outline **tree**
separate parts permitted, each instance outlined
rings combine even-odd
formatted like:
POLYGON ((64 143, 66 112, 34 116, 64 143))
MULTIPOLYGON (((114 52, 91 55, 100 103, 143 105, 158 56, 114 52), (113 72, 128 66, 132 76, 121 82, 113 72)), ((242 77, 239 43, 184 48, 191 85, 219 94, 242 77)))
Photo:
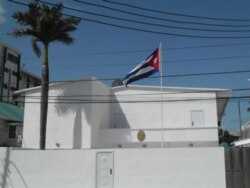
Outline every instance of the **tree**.
POLYGON ((239 140, 239 137, 237 136, 232 135, 228 132, 230 131, 224 130, 222 130, 220 131, 224 133, 219 134, 219 144, 226 143, 230 146, 233 142, 239 140))
POLYGON ((42 76, 41 95, 40 128, 40 149, 44 150, 46 142, 46 130, 47 118, 48 100, 49 78, 49 68, 48 55, 49 47, 50 43, 58 41, 63 43, 67 45, 72 44, 74 40, 69 33, 76 30, 77 26, 80 22, 80 19, 73 17, 66 17, 62 15, 63 4, 61 3, 56 4, 50 7, 44 4, 39 3, 37 0, 33 2, 29 3, 28 10, 23 12, 16 12, 12 16, 21 27, 13 30, 11 34, 16 37, 31 37, 31 41, 32 47, 37 57, 41 57, 41 51, 38 45, 39 42, 43 44, 43 53, 42 76))

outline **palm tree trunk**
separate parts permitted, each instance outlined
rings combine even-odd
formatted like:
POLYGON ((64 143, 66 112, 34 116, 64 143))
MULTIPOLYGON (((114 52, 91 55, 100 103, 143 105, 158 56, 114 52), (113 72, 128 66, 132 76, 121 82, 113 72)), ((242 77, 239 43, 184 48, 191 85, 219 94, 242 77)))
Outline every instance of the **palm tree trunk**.
POLYGON ((48 57, 48 44, 44 44, 44 52, 42 70, 42 80, 41 93, 41 97, 40 116, 40 148, 41 150, 45 150, 46 146, 46 128, 47 120, 48 102, 48 98, 49 80, 49 76, 48 57))

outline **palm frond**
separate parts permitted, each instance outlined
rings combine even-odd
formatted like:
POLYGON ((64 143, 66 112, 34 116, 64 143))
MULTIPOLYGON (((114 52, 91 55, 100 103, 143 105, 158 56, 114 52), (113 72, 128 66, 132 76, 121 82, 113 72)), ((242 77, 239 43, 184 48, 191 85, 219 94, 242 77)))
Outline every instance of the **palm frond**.
POLYGON ((36 34, 32 29, 26 28, 17 28, 19 29, 14 29, 10 34, 16 37, 20 37, 31 36, 35 36, 36 34))
MULTIPOLYGON (((56 4, 51 8, 51 12, 58 13, 61 13, 63 8, 63 4, 62 3, 58 3, 56 4)), ((60 14, 60 15, 61 15, 62 14, 60 14)))
POLYGON ((64 19, 65 24, 66 23, 70 23, 76 25, 78 25, 80 23, 81 19, 80 18, 72 17, 68 17, 64 19))
POLYGON ((33 49, 37 56, 41 56, 38 49, 37 42, 41 42, 44 44, 48 45, 49 43, 57 41, 65 44, 69 44, 73 43, 74 39, 69 35, 69 33, 76 30, 77 26, 80 22, 80 19, 73 17, 67 17, 63 16, 61 12, 62 12, 63 4, 59 3, 51 7, 45 4, 42 4, 37 1, 29 4, 28 10, 24 12, 18 12, 12 15, 16 20, 22 27, 13 31, 11 35, 19 37, 26 36, 31 36, 32 38, 31 42, 33 49))
POLYGON ((14 13, 12 17, 17 20, 17 22, 21 25, 27 25, 27 22, 26 22, 24 14, 21 12, 17 12, 15 13, 14 13))
POLYGON ((17 12, 12 15, 13 18, 17 20, 16 21, 21 25, 26 26, 32 26, 34 28, 36 27, 37 19, 37 18, 41 16, 41 13, 40 8, 37 3, 32 3, 30 4, 29 5, 29 9, 27 11, 23 12, 17 12))
POLYGON ((61 33, 61 34, 56 36, 55 41, 58 41, 63 43, 67 45, 72 44, 74 41, 75 40, 71 37, 70 37, 68 33, 61 33))
POLYGON ((37 44, 37 42, 41 41, 38 39, 39 38, 33 37, 31 39, 31 43, 33 50, 37 56, 38 57, 42 56, 41 55, 41 51, 37 44))

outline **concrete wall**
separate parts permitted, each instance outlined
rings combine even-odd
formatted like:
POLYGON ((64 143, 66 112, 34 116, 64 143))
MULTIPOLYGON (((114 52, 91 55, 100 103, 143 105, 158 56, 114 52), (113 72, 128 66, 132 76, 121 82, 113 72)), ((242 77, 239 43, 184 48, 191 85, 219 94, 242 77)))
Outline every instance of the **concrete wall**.
POLYGON ((40 114, 40 98, 41 94, 37 92, 35 93, 28 93, 26 97, 25 98, 24 119, 23 122, 23 134, 22 147, 27 148, 27 147, 32 148, 39 148, 40 127, 39 123, 41 121, 39 120, 40 114))
MULTIPOLYGON (((101 127, 107 127, 109 124, 109 103, 104 103, 100 104, 97 102, 101 99, 96 96, 101 95, 109 96, 109 89, 97 81, 89 82, 91 81, 81 81, 72 83, 57 85, 50 87, 47 126, 47 133, 46 148, 91 148, 92 143, 95 143, 95 139, 98 139, 96 131, 101 127)), ((23 148, 39 148, 40 118, 40 90, 35 90, 26 94, 25 103, 24 125, 23 138, 23 148)))
POLYGON ((111 126, 119 129, 100 130, 101 147, 117 147, 118 145, 124 147, 137 147, 143 145, 149 147, 161 147, 161 142, 164 141, 164 147, 188 147, 189 145, 201 147, 202 146, 218 146, 218 131, 216 93, 214 92, 202 92, 172 91, 165 90, 161 96, 160 90, 140 88, 129 88, 125 89, 113 89, 114 94, 113 99, 119 101, 119 103, 111 103, 111 126), (197 110, 205 112, 204 113, 203 125, 196 127, 192 126, 192 111, 197 111, 197 110), (137 138, 137 134, 139 130, 143 130, 146 134, 146 138, 144 142, 140 143, 137 138), (164 101, 162 105, 160 101, 164 101))
POLYGON ((204 110, 204 127, 218 127, 217 116, 217 111, 216 96, 215 92, 197 92, 189 93, 185 92, 179 93, 175 91, 174 92, 164 91, 164 93, 161 97, 160 91, 155 90, 151 90, 139 89, 128 88, 127 90, 115 91, 114 89, 114 94, 116 98, 120 103, 118 104, 112 104, 112 118, 111 123, 116 127, 129 128, 140 129, 171 128, 175 128, 192 127, 191 112, 197 110, 204 110), (161 100, 165 101, 161 107, 161 100), (162 112, 163 114, 163 120, 162 117, 162 112))
POLYGON ((114 157, 113 172, 114 175, 113 180, 114 188, 150 188, 154 187, 161 188, 171 187, 176 188, 225 188, 225 172, 224 149, 220 148, 197 148, 175 149, 135 149, 97 150, 48 150, 44 151, 34 150, 13 150, 4 148, 0 148, 0 172, 2 175, 0 178, 1 188, 12 187, 23 188, 66 188, 70 187, 79 188, 85 187, 92 188, 96 188, 96 156, 97 152, 102 152, 109 151, 113 152, 114 157))
POLYGON ((133 187, 153 188, 151 187, 164 188, 168 187, 175 188, 225 188, 225 169, 223 149, 216 148, 190 149, 169 149, 163 150, 159 149, 153 150, 120 150, 114 154, 115 172, 114 183, 114 187, 124 188, 133 187))
POLYGON ((0 179, 1 183, 1 188, 13 187, 14 188, 57 188, 70 187, 79 188, 85 187, 94 188, 95 182, 95 152, 90 151, 86 152, 80 150, 56 151, 45 151, 23 150, 12 150, 0 148, 0 156, 1 160, 0 167, 1 175, 0 179))
POLYGON ((94 148, 98 146, 100 142, 99 137, 99 133, 100 129, 106 129, 110 128, 110 88, 105 85, 101 82, 97 81, 99 82, 94 82, 96 83, 92 85, 92 91, 93 95, 91 99, 92 99, 91 108, 92 121, 90 122, 92 123, 91 130, 91 148, 94 148))

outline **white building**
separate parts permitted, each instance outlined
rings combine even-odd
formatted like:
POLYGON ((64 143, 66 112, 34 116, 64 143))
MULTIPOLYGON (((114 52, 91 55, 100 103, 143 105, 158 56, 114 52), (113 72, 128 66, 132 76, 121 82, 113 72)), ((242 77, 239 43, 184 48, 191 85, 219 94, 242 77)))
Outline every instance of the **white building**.
POLYGON ((59 188, 63 187, 116 188, 150 188, 154 187, 161 188, 169 187, 178 188, 226 188, 226 181, 224 148, 214 147, 218 145, 218 123, 222 117, 225 106, 230 95, 230 90, 216 89, 181 88, 166 87, 162 88, 157 87, 135 86, 110 88, 94 78, 50 85, 49 92, 49 105, 48 109, 46 150, 36 150, 39 146, 39 123, 41 94, 40 87, 31 88, 15 92, 15 94, 20 100, 24 99, 25 105, 23 136, 22 147, 31 149, 18 149, 0 148, 0 160, 2 164, 0 171, 2 175, 2 185, 16 187, 33 187, 37 188, 48 187, 59 188))
MULTIPOLYGON (((46 147, 51 149, 56 148, 122 148, 130 148, 147 147, 151 148, 168 147, 209 147, 218 146, 218 124, 221 120, 226 104, 231 92, 230 90, 218 89, 182 88, 168 87, 161 88, 157 87, 141 86, 134 86, 110 88, 94 78, 90 78, 84 80, 50 85, 49 94, 49 101, 47 125, 46 147)), ((23 137, 23 148, 39 148, 39 135, 40 95, 40 87, 36 87, 15 92, 15 95, 25 97, 25 107, 23 137)))

